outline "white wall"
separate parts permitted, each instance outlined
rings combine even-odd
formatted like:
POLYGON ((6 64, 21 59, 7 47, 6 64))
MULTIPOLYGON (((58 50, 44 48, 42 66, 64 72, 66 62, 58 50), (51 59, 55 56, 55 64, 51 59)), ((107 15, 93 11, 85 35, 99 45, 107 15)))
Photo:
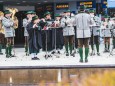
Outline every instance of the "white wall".
MULTIPOLYGON (((73 2, 69 2, 69 10, 74 11, 78 10, 77 9, 77 2, 75 1, 73 2)), ((56 2, 54 5, 54 12, 56 13, 60 13, 66 10, 56 10, 56 2)))
POLYGON ((3 7, 4 11, 7 7, 10 8, 16 8, 20 11, 24 11, 31 10, 35 10, 35 6, 5 6, 3 7))

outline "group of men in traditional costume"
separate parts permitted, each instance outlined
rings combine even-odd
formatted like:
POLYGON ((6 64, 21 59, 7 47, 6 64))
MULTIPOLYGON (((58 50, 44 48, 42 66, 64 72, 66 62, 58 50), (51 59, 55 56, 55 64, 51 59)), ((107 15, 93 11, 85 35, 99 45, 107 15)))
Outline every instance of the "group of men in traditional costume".
MULTIPOLYGON (((64 44, 65 48, 65 52, 66 56, 71 56, 75 57, 75 53, 73 51, 75 48, 74 44, 76 43, 75 40, 76 38, 78 42, 78 52, 80 56, 80 62, 88 62, 89 46, 90 43, 91 45, 91 56, 96 54, 95 53, 94 45, 96 45, 97 55, 100 56, 99 48, 100 42, 100 37, 101 31, 103 35, 102 37, 104 38, 105 48, 104 52, 109 52, 110 50, 110 39, 112 35, 113 41, 113 48, 115 48, 115 17, 111 22, 107 15, 104 20, 105 21, 101 21, 101 18, 95 15, 95 14, 94 10, 89 10, 87 13, 84 6, 80 6, 79 13, 76 15, 72 14, 70 10, 66 10, 62 15, 60 14, 55 14, 55 19, 52 19, 51 13, 50 12, 46 12, 44 15, 44 18, 39 18, 34 11, 28 11, 26 14, 26 18, 24 19, 23 20, 24 34, 25 40, 25 46, 24 44, 26 55, 28 55, 30 54, 32 58, 32 60, 39 60, 39 58, 37 56, 41 48, 43 51, 47 51, 52 53, 50 54, 54 54, 56 49, 58 50, 58 54, 62 53, 60 51, 60 49, 62 49, 64 44), (85 50, 85 56, 83 56, 83 50, 85 50), (84 47, 85 49, 82 48, 84 47)), ((12 49, 14 45, 14 43, 15 31, 13 27, 15 24, 15 22, 11 19, 12 13, 8 10, 7 9, 4 13, 4 18, 1 14, 0 17, 0 28, 4 27, 4 35, 6 39, 6 57, 12 57, 12 49)), ((2 54, 2 43, 1 32, 0 35, 0 54, 2 54)))

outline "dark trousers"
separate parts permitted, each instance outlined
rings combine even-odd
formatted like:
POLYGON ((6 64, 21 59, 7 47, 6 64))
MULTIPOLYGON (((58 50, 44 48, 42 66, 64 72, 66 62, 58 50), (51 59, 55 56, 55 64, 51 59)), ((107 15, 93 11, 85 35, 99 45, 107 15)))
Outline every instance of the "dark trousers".
POLYGON ((107 42, 110 46, 110 37, 104 37, 104 41, 105 45, 107 42))
POLYGON ((91 45, 95 44, 99 44, 99 36, 95 36, 91 35, 90 41, 91 45))
POLYGON ((73 44, 74 40, 74 36, 73 35, 71 36, 64 36, 64 43, 66 46, 69 42, 69 44, 73 44))
POLYGON ((13 45, 14 43, 14 41, 12 37, 7 37, 6 40, 6 45, 13 45))
POLYGON ((78 38, 78 46, 79 48, 83 48, 84 45, 85 48, 89 48, 89 38, 78 38))
POLYGON ((0 33, 0 44, 4 44, 4 34, 0 33))

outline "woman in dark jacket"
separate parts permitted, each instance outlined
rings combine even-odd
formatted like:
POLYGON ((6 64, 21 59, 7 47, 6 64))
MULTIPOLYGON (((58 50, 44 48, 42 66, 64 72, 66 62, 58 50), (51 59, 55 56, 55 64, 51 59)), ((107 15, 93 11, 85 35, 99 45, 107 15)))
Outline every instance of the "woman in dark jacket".
POLYGON ((41 26, 39 25, 40 19, 39 20, 38 16, 34 16, 33 18, 32 16, 32 20, 31 23, 28 24, 27 29, 29 36, 28 43, 29 41, 29 53, 31 54, 32 60, 39 60, 38 56, 37 58, 37 53, 39 53, 39 51, 42 47, 42 43, 41 34, 41 26))

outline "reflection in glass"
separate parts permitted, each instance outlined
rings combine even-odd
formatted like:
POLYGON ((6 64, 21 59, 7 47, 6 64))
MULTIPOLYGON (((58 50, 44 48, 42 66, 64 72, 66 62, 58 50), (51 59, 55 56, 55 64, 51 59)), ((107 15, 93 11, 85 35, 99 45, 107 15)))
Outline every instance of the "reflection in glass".
MULTIPOLYGON (((92 86, 85 83, 90 83, 90 79, 91 81, 91 82, 95 83, 95 81, 101 79, 101 76, 102 77, 106 78, 101 80, 106 80, 102 82, 104 83, 102 84, 106 83, 104 82, 109 79, 110 78, 108 77, 112 78, 111 83, 115 85, 114 81, 115 79, 115 71, 114 67, 113 69, 98 69, 100 68, 92 69, 88 69, 84 68, 86 69, 31 69, 25 70, 27 69, 23 70, 0 70, 0 86, 29 86, 27 85, 34 86, 57 86, 55 85, 60 86, 76 86, 76 85, 80 86, 84 83, 85 85, 82 86, 84 86, 92 86), (109 73, 109 76, 108 75, 109 73)), ((106 85, 101 85, 101 86, 105 86, 106 85)), ((94 84, 93 86, 95 86, 94 84)), ((108 86, 110 86, 109 84, 108 86)), ((111 86, 113 86, 112 84, 111 86)))

